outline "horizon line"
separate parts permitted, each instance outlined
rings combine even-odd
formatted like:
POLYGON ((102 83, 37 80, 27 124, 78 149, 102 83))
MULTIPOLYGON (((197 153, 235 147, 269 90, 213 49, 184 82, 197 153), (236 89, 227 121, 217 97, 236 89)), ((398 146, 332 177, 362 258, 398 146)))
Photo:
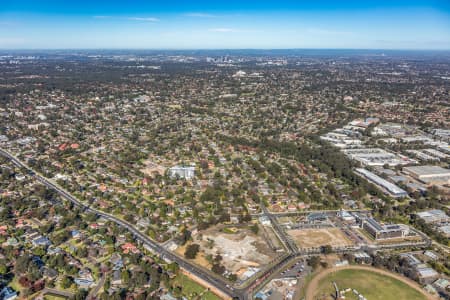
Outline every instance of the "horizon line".
POLYGON ((222 48, 218 47, 210 48, 165 48, 157 48, 137 47, 135 48, 107 47, 85 48, 87 47, 73 48, 60 48, 54 47, 56 48, 0 48, 0 51, 57 51, 80 50, 136 50, 159 51, 190 51, 194 50, 201 51, 212 51, 225 50, 229 51, 242 50, 287 50, 360 50, 383 51, 440 51, 438 52, 446 51, 450 51, 450 48, 435 49, 433 48, 337 48, 329 47, 331 48, 323 47, 297 47, 275 48, 254 48, 250 47, 236 48, 222 48))

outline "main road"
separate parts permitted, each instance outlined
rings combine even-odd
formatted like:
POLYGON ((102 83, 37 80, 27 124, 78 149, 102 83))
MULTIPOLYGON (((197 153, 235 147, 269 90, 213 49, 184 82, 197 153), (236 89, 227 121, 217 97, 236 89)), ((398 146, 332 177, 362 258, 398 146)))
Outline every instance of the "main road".
POLYGON ((0 149, 0 155, 4 156, 14 163, 18 167, 26 169, 31 177, 32 176, 47 187, 55 191, 63 198, 82 208, 84 212, 88 212, 93 213, 115 223, 121 227, 126 229, 133 234, 136 239, 142 242, 146 249, 158 255, 165 260, 175 262, 184 270, 206 282, 219 291, 231 298, 246 299, 248 298, 246 289, 234 289, 223 279, 205 271, 169 251, 142 233, 130 223, 97 209, 91 207, 85 204, 60 186, 40 174, 29 167, 23 162, 7 151, 0 149))
MULTIPOLYGON (((126 229, 133 234, 135 238, 141 242, 146 249, 157 255, 166 261, 176 262, 182 269, 210 285, 220 294, 223 296, 235 299, 246 300, 252 297, 253 292, 263 283, 266 278, 279 270, 291 261, 297 259, 301 256, 316 255, 321 253, 321 249, 299 250, 296 245, 285 233, 278 223, 277 219, 278 215, 270 213, 262 204, 263 213, 259 215, 267 217, 271 222, 276 234, 285 245, 288 251, 286 255, 246 282, 240 287, 233 288, 230 283, 223 278, 211 272, 206 271, 164 248, 163 246, 157 243, 141 232, 130 223, 121 219, 85 204, 61 187, 32 169, 16 157, 7 151, 0 149, 0 154, 13 162, 16 166, 26 169, 30 175, 49 188, 55 191, 63 198, 82 208, 86 212, 91 212, 108 220, 115 223, 119 226, 126 229)), ((424 238, 424 242, 415 244, 407 243, 391 245, 387 247, 377 247, 380 248, 401 248, 414 246, 421 247, 431 246, 431 240, 424 234, 419 231, 417 232, 424 238)), ((341 249, 334 249, 336 253, 353 252, 364 249, 364 247, 348 247, 341 249)))

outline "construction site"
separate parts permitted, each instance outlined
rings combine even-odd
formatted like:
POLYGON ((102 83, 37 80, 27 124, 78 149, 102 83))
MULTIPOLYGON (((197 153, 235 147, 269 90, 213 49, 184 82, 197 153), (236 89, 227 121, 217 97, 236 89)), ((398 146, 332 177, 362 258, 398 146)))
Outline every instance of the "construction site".
MULTIPOLYGON (((225 271, 223 275, 235 274, 238 280, 243 281, 250 277, 260 270, 263 266, 269 263, 280 254, 270 247, 265 238, 263 229, 259 229, 257 233, 253 232, 248 226, 232 226, 218 225, 199 232, 193 236, 193 241, 190 243, 195 243, 200 246, 200 250, 193 262, 211 270, 211 259, 220 254, 221 259, 220 263, 225 267, 225 271)), ((175 251, 179 254, 183 254, 185 247, 180 247, 175 251)))

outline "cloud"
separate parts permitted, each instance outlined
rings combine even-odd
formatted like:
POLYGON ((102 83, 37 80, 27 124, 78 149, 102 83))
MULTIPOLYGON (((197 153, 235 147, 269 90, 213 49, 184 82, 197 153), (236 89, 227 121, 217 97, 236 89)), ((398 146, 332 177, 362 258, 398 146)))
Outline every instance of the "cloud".
POLYGON ((198 12, 194 12, 192 13, 187 13, 183 15, 190 17, 203 18, 215 18, 219 16, 207 13, 198 12))
POLYGON ((154 22, 158 22, 159 20, 158 18, 150 17, 128 17, 125 19, 135 21, 154 22))
POLYGON ((209 31, 214 32, 237 32, 237 30, 232 28, 210 28, 209 31))
POLYGON ((97 15, 92 17, 95 19, 104 19, 111 18, 111 16, 101 15, 97 15))

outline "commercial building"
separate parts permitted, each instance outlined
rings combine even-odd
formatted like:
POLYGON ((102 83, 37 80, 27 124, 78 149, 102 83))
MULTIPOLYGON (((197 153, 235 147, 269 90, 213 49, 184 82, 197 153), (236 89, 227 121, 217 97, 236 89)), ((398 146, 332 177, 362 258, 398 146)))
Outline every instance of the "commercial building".
POLYGON ((404 165, 415 163, 417 162, 405 156, 396 155, 380 148, 359 148, 357 149, 347 149, 342 151, 351 159, 360 162, 364 166, 380 166, 387 165, 391 166, 404 165))
POLYGON ((436 157, 419 150, 406 150, 407 153, 410 154, 414 155, 416 157, 420 160, 425 161, 440 161, 440 158, 436 157))
POLYGON ((341 133, 334 131, 336 132, 331 132, 321 136, 320 139, 321 139, 328 142, 332 144, 336 147, 344 149, 347 148, 355 148, 360 147, 363 143, 363 141, 359 139, 350 137, 347 133, 341 133))
POLYGON ((446 225, 438 227, 438 231, 442 233, 445 237, 450 238, 450 225, 446 225))
POLYGON ((349 126, 353 126, 359 128, 363 130, 366 130, 369 126, 378 124, 380 122, 379 118, 375 118, 367 117, 369 118, 361 119, 357 119, 349 123, 349 126))
POLYGON ((435 157, 439 158, 440 159, 445 159, 449 158, 449 155, 437 150, 430 148, 428 149, 424 149, 424 151, 435 157))
POLYGON ((353 254, 355 261, 359 263, 370 264, 370 263, 372 259, 370 255, 365 252, 357 252, 353 254))
POLYGON ((359 174, 363 176, 370 182, 380 187, 389 194, 393 197, 397 198, 406 197, 408 196, 408 193, 396 185, 390 182, 365 169, 361 168, 357 168, 356 171, 359 174))
POLYGON ((419 281, 421 284, 430 283, 434 282, 439 276, 439 273, 438 273, 432 268, 425 264, 420 264, 416 266, 415 265, 416 276, 418 277, 419 281))
POLYGON ((417 216, 427 223, 428 224, 432 224, 450 222, 450 217, 446 215, 445 211, 435 209, 434 210, 430 210, 417 213, 417 216))
POLYGON ((439 278, 441 279, 436 280, 433 284, 435 287, 441 290, 445 290, 444 291, 449 287, 450 287, 450 281, 444 278, 439 278))
POLYGON ((343 210, 339 210, 337 213, 337 216, 343 221, 349 223, 354 223, 356 220, 354 216, 350 213, 347 211, 343 210))
POLYGON ((403 168, 403 171, 408 174, 420 181, 428 184, 437 183, 450 183, 450 170, 442 167, 429 165, 425 165, 423 166, 417 166, 407 167, 403 168))
POLYGON ((362 226, 365 231, 370 234, 373 238, 377 240, 395 238, 401 238, 409 234, 409 227, 405 225, 400 224, 380 225, 376 220, 372 218, 367 218, 369 219, 364 220, 362 226))
POLYGON ((170 177, 174 178, 178 177, 184 179, 188 179, 188 180, 193 178, 195 174, 195 167, 193 166, 176 166, 172 167, 168 170, 169 174, 170 177))
POLYGON ((309 223, 320 223, 327 222, 328 220, 328 216, 324 213, 316 212, 318 213, 312 213, 307 216, 307 219, 309 223))
POLYGON ((450 142, 450 130, 446 129, 434 129, 432 132, 432 134, 445 141, 446 141, 450 142))

